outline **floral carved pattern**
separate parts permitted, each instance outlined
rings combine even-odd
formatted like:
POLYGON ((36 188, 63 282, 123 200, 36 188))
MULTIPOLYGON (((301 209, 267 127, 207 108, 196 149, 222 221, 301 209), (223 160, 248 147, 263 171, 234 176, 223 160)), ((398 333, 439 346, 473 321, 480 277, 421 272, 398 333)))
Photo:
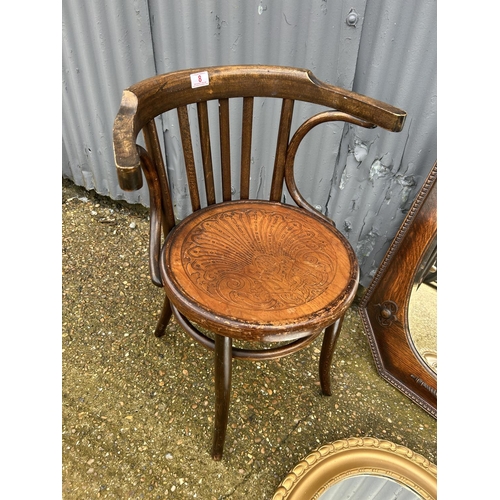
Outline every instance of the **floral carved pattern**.
POLYGON ((302 305, 314 299, 324 292, 335 277, 337 264, 335 255, 327 251, 328 243, 320 233, 296 217, 274 212, 241 208, 209 217, 193 228, 183 243, 182 252, 183 267, 190 280, 207 294, 218 297, 221 301, 246 309, 270 310, 283 309, 302 305))

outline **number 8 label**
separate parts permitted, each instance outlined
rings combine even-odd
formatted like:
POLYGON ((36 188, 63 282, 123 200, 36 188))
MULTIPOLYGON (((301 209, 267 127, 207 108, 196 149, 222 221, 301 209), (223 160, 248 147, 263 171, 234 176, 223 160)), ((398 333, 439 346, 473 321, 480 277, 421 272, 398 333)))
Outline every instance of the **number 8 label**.
POLYGON ((208 73, 209 72, 205 71, 203 72, 195 73, 190 75, 191 81, 191 88, 195 88, 203 86, 208 86, 209 84, 209 78, 208 73))

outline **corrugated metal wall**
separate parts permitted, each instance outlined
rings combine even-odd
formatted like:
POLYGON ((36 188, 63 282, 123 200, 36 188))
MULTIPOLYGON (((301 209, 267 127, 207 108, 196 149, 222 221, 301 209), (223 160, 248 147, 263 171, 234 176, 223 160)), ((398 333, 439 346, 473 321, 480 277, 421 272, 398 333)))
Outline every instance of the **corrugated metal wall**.
MULTIPOLYGON (((273 64, 309 68, 321 80, 383 100, 407 111, 408 117, 404 130, 398 134, 330 123, 314 130, 299 150, 297 162, 315 166, 304 168, 298 175, 299 186, 309 201, 334 219, 355 248, 361 264, 361 284, 367 286, 414 198, 436 158, 436 1, 356 0, 350 2, 329 0, 251 0, 243 2, 218 1, 110 0, 106 2, 63 0, 63 175, 80 185, 116 199, 149 205, 147 188, 129 194, 119 189, 113 162, 111 130, 123 89, 149 76, 179 69, 224 64, 273 64)), ((253 151, 251 195, 258 196, 268 191, 275 147, 276 117, 271 117, 272 108, 256 108, 254 142, 261 141, 262 147, 253 151)), ((180 146, 176 120, 166 114, 159 122, 168 156, 168 167, 173 179, 173 191, 179 217, 187 210, 187 193, 179 166, 180 146)), ((304 116, 311 110, 305 106, 295 110, 296 119, 304 116)))

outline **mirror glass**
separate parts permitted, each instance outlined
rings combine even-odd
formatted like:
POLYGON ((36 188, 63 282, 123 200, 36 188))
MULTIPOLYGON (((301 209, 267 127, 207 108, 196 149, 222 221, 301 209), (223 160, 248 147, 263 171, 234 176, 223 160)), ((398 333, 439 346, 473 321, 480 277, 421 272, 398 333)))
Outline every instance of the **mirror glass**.
POLYGON ((436 243, 434 242, 430 249, 424 257, 415 278, 412 291, 409 302, 408 317, 410 336, 417 351, 424 362, 433 372, 437 374, 437 254, 436 243))
POLYGON ((325 490, 317 500, 364 500, 368 499, 375 500, 422 500, 421 496, 407 486, 387 477, 360 474, 346 478, 334 484, 325 490))

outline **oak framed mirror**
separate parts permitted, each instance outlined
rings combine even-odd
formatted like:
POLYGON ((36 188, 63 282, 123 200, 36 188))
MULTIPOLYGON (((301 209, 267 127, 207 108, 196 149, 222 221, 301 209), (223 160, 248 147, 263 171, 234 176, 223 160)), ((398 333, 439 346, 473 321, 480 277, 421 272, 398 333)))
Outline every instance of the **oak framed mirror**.
POLYGON ((434 165, 411 207, 360 303, 360 312, 377 368, 379 374, 435 418, 437 418, 437 331, 436 327, 437 265, 437 164, 434 165), (424 307, 418 302, 424 301, 424 307))
POLYGON ((271 500, 342 500, 349 498, 353 500, 370 498, 375 499, 397 498, 401 500, 435 500, 437 496, 437 467, 424 457, 403 446, 388 441, 370 437, 356 438, 355 437, 327 444, 315 450, 297 464, 281 483, 271 500))

